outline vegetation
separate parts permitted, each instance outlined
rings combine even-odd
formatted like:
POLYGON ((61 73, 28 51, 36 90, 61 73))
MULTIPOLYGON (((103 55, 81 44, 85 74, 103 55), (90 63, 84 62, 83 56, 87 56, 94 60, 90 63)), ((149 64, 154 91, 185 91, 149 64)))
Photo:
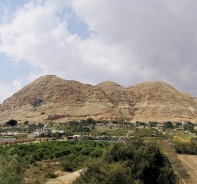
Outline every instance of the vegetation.
POLYGON ((28 125, 29 123, 29 121, 24 121, 24 125, 28 125))
POLYGON ((24 179, 25 167, 23 166, 25 166, 22 158, 17 156, 18 155, 0 155, 0 180, 2 184, 18 184, 23 183, 24 179))
MULTIPOLYGON (((45 163, 51 164, 48 161, 52 163, 57 162, 57 160, 63 171, 72 171, 79 168, 86 167, 85 163, 96 158, 100 157, 110 144, 105 142, 97 142, 99 143, 94 142, 82 141, 78 142, 70 141, 50 141, 46 142, 37 143, 19 144, 11 144, 0 147, 0 156, 4 159, 1 159, 1 167, 0 180, 5 177, 11 177, 9 181, 11 181, 12 177, 16 179, 17 184, 23 183, 24 179, 23 175, 25 172, 29 172, 29 168, 31 168, 31 166, 38 167, 38 163, 42 161, 46 161, 45 163), (7 161, 9 164, 5 165, 7 161), (9 168, 14 167, 11 169, 9 168), (1 173, 4 172, 6 173, 1 173)), ((54 173, 48 173, 43 176, 46 178, 51 178, 55 177, 54 173)), ((6 182, 10 184, 15 182, 6 182)), ((41 175, 38 172, 37 175, 41 175)))
POLYGON ((112 184, 116 183, 121 184, 142 183, 147 184, 166 183, 164 184, 171 183, 175 183, 175 174, 174 174, 170 163, 166 157, 161 153, 159 149, 155 144, 151 143, 145 143, 139 139, 134 139, 126 144, 117 143, 111 146, 110 150, 105 153, 105 155, 94 164, 90 164, 83 172, 81 176, 73 184, 84 184, 88 183, 101 184, 99 183, 106 184, 112 184))
POLYGON ((168 121, 169 122, 165 122, 163 128, 165 129, 169 129, 173 128, 173 126, 172 122, 168 121))
POLYGON ((17 121, 12 119, 8 121, 5 123, 5 126, 16 126, 17 125, 17 121))
POLYGON ((91 131, 91 130, 95 128, 96 122, 96 121, 91 118, 86 119, 88 120, 75 121, 71 121, 68 123, 62 124, 57 128, 61 129, 65 130, 65 131, 67 135, 71 135, 72 133, 81 132, 87 133, 91 131))
POLYGON ((187 132, 187 130, 191 132, 195 131, 194 130, 194 124, 190 122, 186 122, 188 123, 185 123, 183 127, 185 131, 186 130, 187 132))
POLYGON ((195 135, 191 134, 187 134, 183 132, 176 132, 178 133, 174 133, 173 137, 172 135, 173 141, 174 142, 189 142, 196 137, 195 135))
POLYGON ((196 140, 192 140, 189 142, 175 142, 174 146, 177 153, 182 154, 186 154, 197 155, 197 144, 196 140))
MULTIPOLYGON (((153 183, 176 183, 176 178, 170 163, 174 164, 174 159, 176 156, 175 149, 177 153, 192 154, 197 154, 197 147, 196 136, 189 132, 195 132, 194 126, 190 121, 184 124, 180 123, 165 122, 162 126, 156 122, 149 122, 149 125, 142 122, 137 122, 133 124, 121 121, 114 121, 110 122, 104 121, 96 121, 91 118, 84 120, 72 121, 65 123, 59 123, 58 130, 64 130, 64 135, 70 138, 74 137, 69 135, 79 134, 75 136, 84 137, 86 139, 74 139, 71 141, 48 141, 56 138, 60 138, 60 132, 53 133, 53 138, 45 138, 46 142, 19 144, 14 143, 5 145, 0 147, 0 179, 5 183, 11 183, 15 180, 17 184, 24 183, 24 178, 28 178, 30 183, 43 183, 50 178, 56 178, 58 175, 53 171, 60 170, 70 172, 83 168, 85 168, 82 173, 81 177, 76 180, 74 184, 97 183, 105 184, 126 183, 144 184, 153 183), (168 155, 172 155, 170 151, 174 152, 173 159, 167 158, 160 150, 164 151, 168 155), (123 142, 109 143, 104 141, 114 140, 113 141, 121 140, 123 142), (156 129, 157 126, 161 126, 165 133, 156 129), (87 135, 91 135, 88 140, 87 135), (10 173, 6 173, 9 169, 10 173), (7 161, 9 164, 5 164, 7 161)), ((42 128, 45 124, 32 124, 25 120, 24 124, 27 132, 31 132, 38 128, 42 128)), ((6 122, 6 127, 1 127, 5 130, 16 130, 21 127, 12 125, 13 120, 6 122)), ((46 124, 50 127, 52 123, 46 124)), ((177 174, 182 177, 183 174, 177 174)), ((176 171, 176 173, 181 173, 182 172, 176 171)))

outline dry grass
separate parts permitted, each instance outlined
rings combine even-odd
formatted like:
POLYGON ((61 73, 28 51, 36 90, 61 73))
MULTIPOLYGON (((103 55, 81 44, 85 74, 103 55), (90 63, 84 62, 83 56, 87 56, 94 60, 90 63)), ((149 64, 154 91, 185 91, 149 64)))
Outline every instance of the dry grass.
POLYGON ((179 153, 178 158, 178 160, 179 158, 182 162, 185 169, 190 176, 190 178, 193 184, 196 184, 197 182, 197 156, 195 155, 180 155, 179 153))

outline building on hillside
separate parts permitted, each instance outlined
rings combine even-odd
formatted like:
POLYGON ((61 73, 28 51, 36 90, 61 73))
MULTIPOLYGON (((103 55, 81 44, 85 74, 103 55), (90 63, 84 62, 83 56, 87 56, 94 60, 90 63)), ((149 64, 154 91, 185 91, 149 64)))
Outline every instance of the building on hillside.
POLYGON ((9 131, 7 132, 2 132, 1 131, 0 136, 4 137, 2 136, 19 136, 19 132, 13 132, 9 131))
POLYGON ((158 123, 156 127, 156 131, 157 129, 160 133, 161 131, 162 133, 163 129, 164 124, 162 123, 158 123))
POLYGON ((48 136, 52 134, 52 129, 49 129, 46 124, 43 128, 39 128, 34 131, 34 135, 35 137, 43 135, 44 136, 48 136))

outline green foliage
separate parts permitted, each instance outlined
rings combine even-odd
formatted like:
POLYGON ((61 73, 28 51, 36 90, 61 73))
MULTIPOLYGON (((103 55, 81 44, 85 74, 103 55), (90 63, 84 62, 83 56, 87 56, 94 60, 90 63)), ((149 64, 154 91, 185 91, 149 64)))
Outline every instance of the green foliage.
POLYGON ((89 155, 93 149, 92 147, 84 147, 81 151, 82 155, 89 155))
POLYGON ((110 149, 106 152, 103 158, 98 160, 96 163, 92 164, 92 163, 85 169, 81 175, 81 177, 76 180, 73 184, 83 184, 87 183, 102 184, 114 184, 125 183, 123 184, 132 183, 154 184, 161 183, 171 184, 175 183, 175 176, 171 167, 171 165, 167 158, 161 153, 159 149, 155 144, 151 143, 144 143, 141 139, 135 138, 131 140, 126 144, 120 143, 113 144, 110 149))
POLYGON ((184 124, 183 128, 185 129, 183 130, 187 130, 193 132, 194 130, 194 124, 190 122, 186 122, 188 123, 184 124))
POLYGON ((17 125, 17 121, 13 119, 10 120, 5 123, 6 126, 16 126, 17 125))
POLYGON ((5 184, 20 184, 24 183, 24 175, 25 167, 24 163, 21 159, 21 158, 15 155, 11 156, 0 155, 0 183, 5 184))
POLYGON ((156 127, 157 126, 157 122, 149 122, 149 125, 152 127, 156 127))
POLYGON ((37 124, 33 123, 34 124, 28 124, 28 131, 31 132, 32 132, 36 129, 43 128, 44 126, 45 125, 41 123, 37 124))
POLYGON ((83 171, 82 175, 75 181, 74 180, 74 184, 85 184, 89 183, 96 184, 132 184, 133 182, 133 180, 127 173, 130 171, 121 164, 120 163, 110 164, 109 164, 105 162, 98 162, 93 165, 90 165, 87 169, 83 171))
POLYGON ((181 122, 177 122, 176 125, 178 127, 182 125, 182 123, 181 122))
POLYGON ((47 173, 46 175, 45 173, 45 178, 49 179, 53 179, 58 177, 59 176, 53 173, 47 173))
POLYGON ((165 122, 163 128, 165 129, 169 129, 173 128, 173 126, 172 122, 168 121, 169 122, 165 122))
POLYGON ((29 123, 29 121, 24 121, 24 125, 28 125, 29 123))
POLYGON ((55 159, 59 158, 61 164, 64 170, 70 171, 77 168, 82 167, 84 167, 84 161, 88 160, 93 158, 102 156, 103 151, 110 145, 109 143, 95 142, 90 142, 82 141, 78 142, 70 141, 51 141, 47 142, 42 142, 37 144, 33 143, 23 144, 11 144, 4 146, 0 146, 0 154, 5 155, 11 156, 15 154, 20 158, 24 159, 23 163, 26 165, 36 165, 36 161, 41 161, 51 159, 55 159), (67 162, 64 161, 66 160, 67 162))
POLYGON ((96 121, 91 118, 86 119, 88 120, 81 120, 80 122, 76 121, 70 121, 69 123, 65 123, 63 127, 63 125, 61 125, 61 128, 64 127, 64 131, 65 131, 67 135, 71 135, 72 133, 79 132, 89 132, 93 129, 94 129, 96 122, 96 121))
POLYGON ((137 135, 140 137, 151 137, 156 136, 156 133, 154 128, 139 128, 137 129, 138 133, 137 135))
POLYGON ((140 126, 145 126, 146 124, 146 123, 138 121, 136 121, 136 125, 137 127, 140 126))
POLYGON ((192 140, 189 142, 176 142, 174 143, 175 151, 180 154, 186 154, 197 155, 197 144, 196 140, 192 140))
POLYGON ((95 148, 91 153, 90 151, 90 155, 93 157, 98 157, 102 156, 103 152, 101 148, 95 148))
POLYGON ((64 171, 71 171, 69 172, 73 171, 72 164, 71 165, 70 161, 64 161, 66 162, 62 162, 61 165, 62 166, 64 171))

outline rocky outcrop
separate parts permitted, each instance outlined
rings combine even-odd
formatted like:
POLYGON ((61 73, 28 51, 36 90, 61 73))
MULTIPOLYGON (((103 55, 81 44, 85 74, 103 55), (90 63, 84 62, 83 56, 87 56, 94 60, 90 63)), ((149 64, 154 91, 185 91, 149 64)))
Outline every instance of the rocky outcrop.
MULTIPOLYGON (((94 86, 70 80, 65 80, 52 75, 47 75, 39 78, 19 91, 11 97, 5 100, 0 106, 0 118, 2 123, 12 118, 22 122, 27 120, 31 122, 43 122, 50 114, 57 114, 61 117, 65 117, 82 118, 85 116, 91 116, 96 119, 125 119, 132 122, 139 121, 143 121, 147 122, 152 121, 181 121, 188 120, 193 122, 197 121, 197 99, 191 95, 185 93, 181 93, 171 86, 163 82, 157 81, 149 82, 138 84, 125 88, 113 82, 107 81, 94 86)), ((61 121, 66 121, 66 119, 61 119, 61 121)))

